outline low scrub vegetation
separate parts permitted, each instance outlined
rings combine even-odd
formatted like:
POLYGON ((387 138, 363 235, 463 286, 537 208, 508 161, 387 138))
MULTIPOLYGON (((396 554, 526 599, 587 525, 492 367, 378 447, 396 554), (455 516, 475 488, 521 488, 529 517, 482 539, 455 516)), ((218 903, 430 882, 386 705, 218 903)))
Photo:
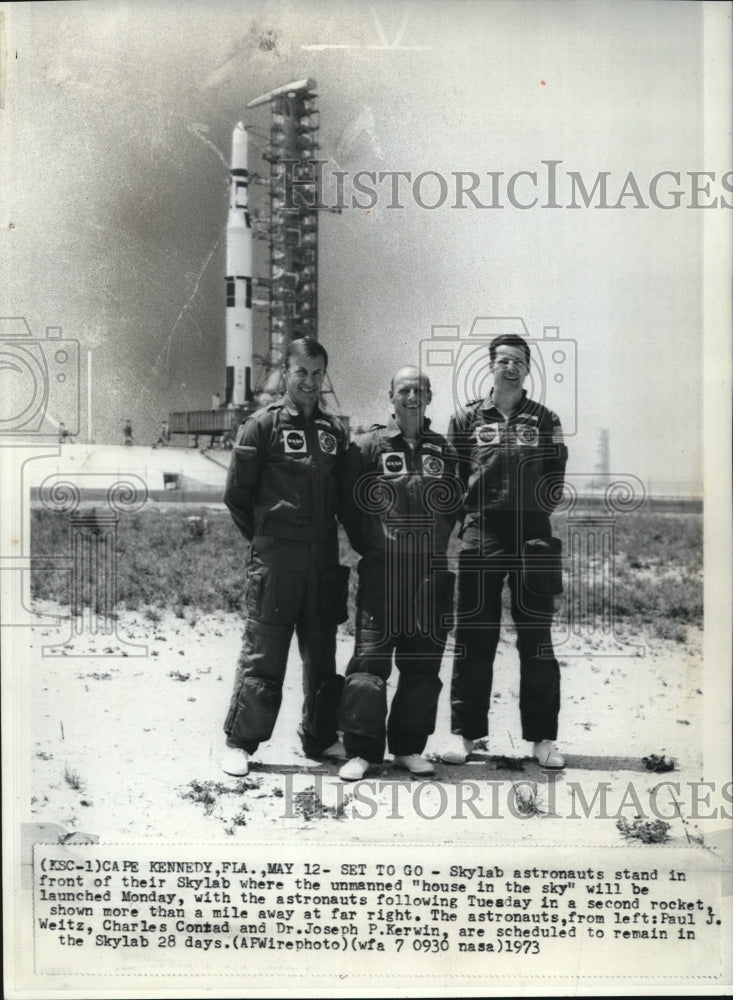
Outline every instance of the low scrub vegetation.
MULTIPOLYGON (((702 573, 702 515, 694 513, 658 513, 643 510, 616 516, 612 535, 591 518, 571 524, 561 515, 553 519, 553 530, 565 543, 565 592, 559 600, 557 622, 570 619, 582 632, 594 617, 597 633, 608 632, 611 613, 615 632, 643 629, 648 635, 684 641, 688 626, 702 626, 703 608, 702 573), (570 526, 576 543, 580 540, 579 556, 570 558, 570 526)), ((183 618, 216 611, 239 612, 243 607, 247 546, 225 510, 191 511, 190 507, 170 506, 121 516, 114 537, 114 547, 105 548, 105 559, 114 558, 114 593, 117 610, 141 609, 153 624, 166 609, 183 618), (191 518, 206 526, 206 531, 191 531, 191 518)), ((39 508, 32 510, 31 548, 33 556, 54 558, 36 566, 32 573, 32 594, 35 599, 50 599, 70 604, 72 577, 72 545, 68 517, 39 508)), ((356 572, 351 574, 348 631, 353 631, 356 572)), ((354 566, 358 560, 341 534, 341 562, 354 566)), ((83 603, 90 603, 88 581, 79 580, 83 603)), ((455 557, 458 544, 454 536, 450 554, 455 557)))

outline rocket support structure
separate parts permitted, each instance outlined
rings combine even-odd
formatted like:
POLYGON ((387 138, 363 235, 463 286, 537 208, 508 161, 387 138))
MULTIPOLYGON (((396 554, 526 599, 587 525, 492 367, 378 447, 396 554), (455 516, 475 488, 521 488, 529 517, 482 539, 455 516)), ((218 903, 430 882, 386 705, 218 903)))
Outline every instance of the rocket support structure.
POLYGON ((280 363, 286 344, 299 337, 317 338, 318 302, 318 213, 315 177, 318 123, 317 119, 315 81, 309 78, 281 86, 249 102, 248 109, 271 104, 270 144, 265 157, 270 163, 270 317, 269 372, 265 384, 265 392, 272 394, 281 390, 280 363))

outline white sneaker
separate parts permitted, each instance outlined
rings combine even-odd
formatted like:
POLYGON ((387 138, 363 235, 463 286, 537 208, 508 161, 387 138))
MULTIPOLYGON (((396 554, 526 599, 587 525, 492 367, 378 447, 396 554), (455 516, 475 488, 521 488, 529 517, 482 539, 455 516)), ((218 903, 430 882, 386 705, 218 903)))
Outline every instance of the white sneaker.
POLYGON ((370 762, 360 757, 354 757, 347 761, 339 770, 339 776, 342 780, 349 781, 357 781, 363 778, 371 766, 370 762))
POLYGON ((339 739, 329 747, 321 753, 321 758, 339 761, 346 761, 346 753, 342 741, 339 739))
POLYGON ((557 749, 553 742, 549 740, 543 740, 534 743, 533 750, 533 754, 542 767, 561 769, 565 766, 565 758, 557 749))
POLYGON ((474 741, 467 739, 459 734, 451 734, 444 749, 439 756, 442 761, 449 764, 461 764, 465 763, 469 755, 473 752, 474 746, 474 741))
POLYGON ((223 753, 222 762, 222 768, 224 772, 230 775, 240 777, 246 776, 249 770, 250 754, 241 748, 226 746, 223 753))
POLYGON ((412 754, 408 755, 395 755, 393 762, 396 767, 406 770, 412 774, 418 776, 426 776, 435 774, 435 769, 432 763, 419 754, 412 754))

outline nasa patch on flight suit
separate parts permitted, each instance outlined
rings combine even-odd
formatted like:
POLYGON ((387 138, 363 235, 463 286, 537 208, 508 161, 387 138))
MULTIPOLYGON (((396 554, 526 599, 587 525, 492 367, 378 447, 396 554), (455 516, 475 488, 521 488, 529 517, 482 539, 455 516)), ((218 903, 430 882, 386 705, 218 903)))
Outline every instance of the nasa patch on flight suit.
POLYGON ((519 423, 516 427, 516 432, 517 442, 521 445, 537 447, 539 439, 539 432, 537 426, 519 423))
POLYGON ((475 430, 475 437, 479 446, 492 445, 496 445, 500 443, 500 435, 499 424, 494 423, 492 424, 485 424, 477 426, 475 430))
POLYGON ((307 454, 307 445, 304 431, 299 429, 282 429, 282 435, 283 445, 286 453, 294 453, 307 454))
POLYGON ((444 463, 443 459, 434 455, 422 455, 422 466, 423 474, 427 476, 439 477, 442 476, 444 469, 444 463))
POLYGON ((318 433, 318 437, 320 450, 327 454, 335 454, 337 447, 337 441, 334 435, 327 431, 319 430, 318 433))
POLYGON ((406 470, 405 456, 399 452, 386 452, 381 455, 381 459, 383 470, 385 475, 398 475, 404 473, 406 470))

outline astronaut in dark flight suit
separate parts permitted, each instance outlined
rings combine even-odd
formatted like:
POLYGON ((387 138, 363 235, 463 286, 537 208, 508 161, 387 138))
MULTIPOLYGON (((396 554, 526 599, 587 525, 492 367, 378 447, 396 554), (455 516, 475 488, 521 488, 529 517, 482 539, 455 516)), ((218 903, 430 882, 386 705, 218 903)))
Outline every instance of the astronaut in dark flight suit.
POLYGON ((561 589, 558 541, 552 537, 549 514, 561 497, 567 454, 559 418, 555 413, 529 398, 522 386, 529 372, 530 348, 526 341, 513 333, 496 337, 489 346, 489 359, 495 385, 485 399, 471 401, 453 416, 447 437, 458 454, 458 473, 464 488, 463 519, 459 557, 454 661, 451 686, 451 738, 440 757, 447 763, 465 763, 476 740, 487 735, 494 658, 500 635, 503 586, 508 578, 520 663, 520 713, 523 738, 533 743, 533 753, 543 767, 563 768, 565 760, 555 745, 560 704, 560 670, 552 648, 551 627, 555 596, 561 589))
POLYGON ((353 548, 361 554, 354 653, 346 671, 341 717, 344 746, 348 760, 339 773, 344 780, 360 780, 372 764, 381 764, 386 742, 396 765, 419 777, 434 773, 433 765, 422 754, 435 723, 441 683, 438 676, 450 624, 454 579, 443 562, 461 495, 453 454, 444 437, 432 431, 424 411, 431 398, 429 380, 414 367, 405 367, 394 374, 389 396, 395 410, 386 425, 376 425, 351 443, 345 463, 346 495, 352 499, 351 514, 343 520, 353 548), (391 672, 393 656, 400 676, 387 721, 387 681, 391 672))
POLYGON ((340 473, 347 446, 347 434, 339 420, 322 410, 318 403, 329 358, 319 341, 304 338, 289 343, 283 363, 286 391, 283 399, 252 414, 239 429, 223 498, 236 525, 249 542, 246 601, 247 617, 231 702, 224 726, 227 737, 222 765, 225 772, 239 776, 247 774, 251 755, 271 736, 278 715, 289 648, 295 630, 302 660, 304 700, 299 734, 306 755, 344 760, 343 746, 338 739, 337 722, 343 678, 336 673, 336 634, 338 624, 345 620, 349 569, 339 565, 336 515, 339 503, 340 473))

